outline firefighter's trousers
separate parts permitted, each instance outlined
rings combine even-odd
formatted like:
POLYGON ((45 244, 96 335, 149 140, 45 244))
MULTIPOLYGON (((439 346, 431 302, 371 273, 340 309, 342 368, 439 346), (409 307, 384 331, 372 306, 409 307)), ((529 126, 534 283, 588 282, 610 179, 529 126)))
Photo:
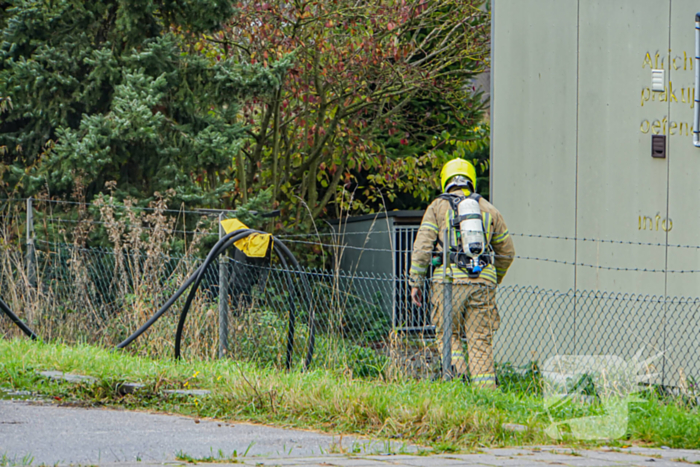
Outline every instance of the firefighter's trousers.
MULTIPOLYGON (((482 387, 495 388, 496 383, 493 356, 492 338, 500 323, 500 319, 496 306, 496 286, 491 286, 475 284, 452 284, 452 328, 451 343, 453 371, 457 377, 465 375, 469 369, 471 382, 482 387), (466 336, 468 355, 468 368, 461 339, 462 334, 466 336)), ((436 327, 436 336, 441 350, 443 344, 444 306, 444 284, 437 281, 433 283, 431 298, 433 323, 436 327)))

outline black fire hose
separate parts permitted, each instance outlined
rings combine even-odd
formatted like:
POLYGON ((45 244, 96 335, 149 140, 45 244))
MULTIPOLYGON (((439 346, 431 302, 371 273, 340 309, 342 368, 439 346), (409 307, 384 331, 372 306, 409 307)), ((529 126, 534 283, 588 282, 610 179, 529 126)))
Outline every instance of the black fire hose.
MULTIPOLYGON (((181 358, 181 343, 184 324, 192 302, 206 270, 215 259, 224 251, 241 239, 251 234, 264 234, 264 232, 257 231, 250 229, 242 229, 230 233, 220 239, 212 249, 199 270, 194 284, 191 289, 181 313, 176 334, 175 347, 175 359, 181 358)), ((273 236, 273 247, 287 273, 287 284, 290 289, 289 300, 289 317, 287 351, 285 363, 287 370, 291 368, 296 320, 296 306, 294 300, 292 282, 289 275, 287 260, 291 262, 295 269, 299 271, 299 265, 294 256, 284 244, 277 238, 273 236)), ((315 341, 314 313, 310 309, 309 322, 309 344, 304 362, 304 369, 308 369, 313 356, 315 341)), ((310 295, 310 289, 306 276, 302 276, 307 299, 310 295)))
POLYGON ((215 246, 210 251, 202 265, 197 272, 194 284, 190 290, 180 316, 177 328, 175 342, 175 359, 181 359, 181 339, 184 327, 184 323, 188 312, 197 290, 204 276, 205 271, 218 256, 220 254, 237 241, 242 239, 254 232, 250 229, 241 229, 227 234, 219 240, 215 246))
POLYGON ((289 291, 288 297, 290 310, 287 341, 286 367, 288 370, 291 366, 291 360, 294 344, 294 338, 296 322, 296 310, 293 295, 292 297, 293 285, 289 273, 287 261, 285 260, 284 255, 279 255, 279 258, 285 271, 287 271, 285 278, 289 291))
POLYGON ((33 340, 37 340, 37 335, 22 321, 14 314, 6 303, 0 298, 0 309, 12 320, 14 324, 18 326, 27 336, 33 340))
MULTIPOLYGON (((306 303, 306 307, 309 311, 309 341, 304 366, 305 371, 310 366, 315 348, 315 308, 311 306, 310 296, 312 296, 311 289, 306 276, 302 274, 301 277, 304 288, 305 295, 307 299, 306 303)), ((289 259, 294 269, 300 271, 300 265, 289 249, 280 241, 274 237, 275 245, 280 247, 280 249, 289 259)), ((293 340, 293 334, 289 340, 288 338, 288 358, 291 356, 289 348, 289 342, 293 340)), ((291 300, 290 310, 293 309, 293 300, 290 293, 290 302, 291 300)), ((292 328, 290 319, 290 333, 292 328)), ((290 288, 290 290, 295 290, 294 288, 290 288)))
POLYGON ((198 273, 201 269, 201 265, 175 293, 161 308, 156 314, 152 317, 142 326, 130 336, 122 342, 117 345, 115 348, 122 349, 129 345, 159 319, 175 302, 194 281, 196 278, 198 273))
MULTIPOLYGON (((160 309, 149 320, 130 336, 122 342, 118 344, 116 348, 121 349, 125 348, 140 336, 160 318, 190 286, 194 285, 191 289, 181 313, 176 334, 175 355, 177 359, 181 358, 181 341, 185 320, 193 299, 208 267, 220 254, 230 247, 237 241, 253 233, 264 234, 264 232, 248 229, 241 229, 228 234, 220 239, 210 252, 202 265, 192 274, 160 309)), ((290 289, 289 298, 290 315, 289 319, 286 364, 287 369, 291 368, 296 320, 296 307, 294 299, 294 290, 287 261, 291 263, 295 270, 300 270, 299 264, 293 254, 280 240, 273 236, 273 247, 286 271, 287 284, 290 289)), ((311 290, 306 276, 302 275, 301 277, 306 297, 306 304, 309 311, 309 342, 303 368, 305 370, 310 366, 315 348, 315 313, 310 303, 311 290)), ((29 327, 14 314, 6 303, 0 297, 0 309, 31 339, 36 340, 37 336, 29 327)))
MULTIPOLYGON (((156 322, 177 300, 198 277, 203 269, 203 266, 199 266, 187 280, 160 309, 156 314, 152 317, 142 326, 130 336, 122 342, 115 348, 122 349, 129 345, 156 322)), ((217 243, 208 256, 208 258, 219 245, 219 243, 217 243)))

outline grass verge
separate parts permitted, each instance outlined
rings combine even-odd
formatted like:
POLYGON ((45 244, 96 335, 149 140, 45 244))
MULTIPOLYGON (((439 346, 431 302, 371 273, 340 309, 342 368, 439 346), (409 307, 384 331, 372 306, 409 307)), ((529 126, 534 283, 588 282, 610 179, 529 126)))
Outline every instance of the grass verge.
MULTIPOLYGON (((189 416, 264 423, 278 426, 390 439, 429 446, 438 451, 456 451, 475 448, 554 443, 543 432, 550 422, 540 397, 524 392, 492 392, 475 389, 458 382, 439 382, 400 380, 390 382, 354 379, 324 371, 301 373, 285 373, 275 369, 262 369, 229 360, 180 362, 136 357, 87 345, 68 346, 59 344, 35 343, 22 339, 0 341, 0 385, 15 390, 30 390, 62 403, 150 410, 189 416), (52 382, 36 373, 43 370, 57 370, 95 377, 97 382, 73 384, 52 382), (211 396, 203 397, 165 395, 163 389, 196 389, 211 389, 211 396), (145 386, 133 394, 124 394, 119 388, 125 382, 141 383, 145 386), (510 432, 502 426, 507 423, 528 426, 525 432, 510 432)), ((622 440, 599 442, 608 446, 638 444, 700 449, 700 414, 697 407, 686 406, 680 401, 661 400, 649 394, 646 400, 630 404, 630 420, 627 434, 622 440)), ((586 447, 597 443, 566 440, 562 444, 586 447)))

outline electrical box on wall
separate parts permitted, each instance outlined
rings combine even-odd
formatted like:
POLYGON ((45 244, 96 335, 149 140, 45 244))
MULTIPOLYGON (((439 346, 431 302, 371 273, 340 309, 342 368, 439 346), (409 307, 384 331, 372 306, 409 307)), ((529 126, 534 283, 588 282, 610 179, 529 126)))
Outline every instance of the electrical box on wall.
POLYGON ((652 149, 651 154, 653 158, 666 158, 666 135, 652 135, 652 149))

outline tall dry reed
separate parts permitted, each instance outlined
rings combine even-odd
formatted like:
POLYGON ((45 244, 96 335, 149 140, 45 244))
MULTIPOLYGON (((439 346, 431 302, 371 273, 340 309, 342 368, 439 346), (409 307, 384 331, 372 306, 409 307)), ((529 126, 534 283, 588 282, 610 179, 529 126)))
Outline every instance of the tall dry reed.
MULTIPOLYGON (((112 194, 98 197, 92 204, 93 210, 80 203, 74 211, 77 217, 70 230, 63 228, 58 231, 64 240, 58 243, 38 242, 37 261, 37 288, 31 287, 27 275, 26 247, 24 243, 24 204, 7 204, 0 219, 0 295, 21 318, 43 339, 70 343, 83 342, 114 346, 133 332, 155 313, 158 309, 196 269, 201 261, 198 250, 211 225, 206 218, 200 219, 192 235, 183 234, 174 229, 177 218, 166 213, 173 191, 162 195, 157 192, 147 211, 139 208, 135 200, 128 199, 120 206, 112 194), (90 236, 98 226, 103 228, 111 248, 96 249, 88 247, 90 236), (184 254, 171 255, 171 247, 176 242, 185 244, 184 254)), ((216 356, 218 337, 217 302, 205 291, 196 295, 185 330, 183 352, 186 357, 206 359, 216 356)), ((171 355, 178 315, 184 300, 180 299, 156 324, 131 346, 131 352, 158 357, 171 355)), ((37 211, 47 223, 58 222, 60 216, 37 200, 37 211)), ((21 332, 6 318, 0 320, 0 331, 5 337, 17 335, 21 332)), ((107 188, 113 191, 114 185, 109 183, 107 188)))

